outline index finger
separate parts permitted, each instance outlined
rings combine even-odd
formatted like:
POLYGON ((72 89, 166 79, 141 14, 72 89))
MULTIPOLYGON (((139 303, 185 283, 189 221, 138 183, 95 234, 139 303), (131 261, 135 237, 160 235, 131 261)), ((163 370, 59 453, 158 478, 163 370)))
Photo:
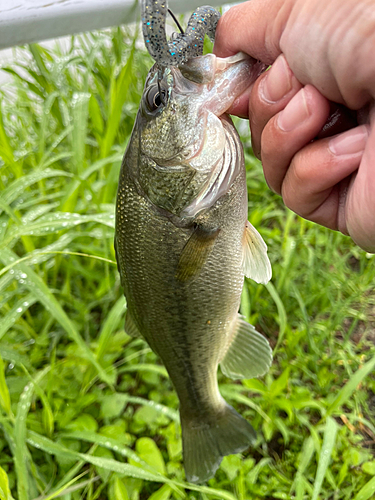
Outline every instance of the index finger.
POLYGON ((214 53, 220 57, 227 57, 241 51, 246 53, 256 59, 271 65, 281 52, 279 44, 282 33, 290 12, 292 2, 287 0, 251 0, 235 6, 229 9, 220 19, 217 27, 215 36, 214 53))

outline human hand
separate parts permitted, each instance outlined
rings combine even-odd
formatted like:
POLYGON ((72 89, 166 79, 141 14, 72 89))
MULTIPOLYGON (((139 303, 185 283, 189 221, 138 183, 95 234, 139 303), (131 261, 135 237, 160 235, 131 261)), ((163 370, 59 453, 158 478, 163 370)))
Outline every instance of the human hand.
POLYGON ((303 217, 350 235, 357 244, 367 251, 375 252, 375 132, 373 107, 375 96, 375 8, 372 0, 252 0, 232 8, 221 18, 216 33, 214 52, 223 57, 242 51, 272 66, 270 70, 260 76, 252 88, 236 101, 229 112, 249 117, 254 152, 262 161, 266 179, 270 187, 282 196, 286 205, 303 217), (342 109, 361 110, 367 106, 369 113, 362 115, 361 126, 352 121, 340 128, 325 126, 332 107, 330 101, 342 104, 342 109))

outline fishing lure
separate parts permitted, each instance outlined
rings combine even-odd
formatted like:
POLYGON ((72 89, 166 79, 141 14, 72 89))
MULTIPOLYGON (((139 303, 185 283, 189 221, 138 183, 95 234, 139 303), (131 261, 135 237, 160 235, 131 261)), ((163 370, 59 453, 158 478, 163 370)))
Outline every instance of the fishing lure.
POLYGON ((143 0, 142 5, 142 16, 143 34, 146 46, 151 56, 159 66, 179 66, 185 63, 189 60, 203 54, 203 48, 204 36, 207 34, 213 42, 215 33, 220 14, 217 10, 209 6, 198 7, 194 13, 190 17, 186 31, 180 34, 174 33, 170 41, 167 41, 165 25, 168 8, 166 0, 143 0))

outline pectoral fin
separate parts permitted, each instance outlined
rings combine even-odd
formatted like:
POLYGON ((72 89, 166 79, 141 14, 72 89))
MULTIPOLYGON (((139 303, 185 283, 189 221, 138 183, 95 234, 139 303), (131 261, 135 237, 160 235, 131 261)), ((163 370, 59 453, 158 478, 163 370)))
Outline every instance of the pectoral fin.
POLYGON ((266 338, 256 331, 254 327, 248 323, 239 315, 238 315, 233 326, 233 339, 220 364, 222 372, 231 379, 248 379, 264 375, 270 368, 272 361, 272 351, 266 338))
POLYGON ((186 281, 195 277, 198 276, 202 268, 213 248, 216 238, 220 231, 220 229, 207 230, 197 225, 197 227, 185 245, 183 249, 179 260, 175 277, 180 281, 186 281))
POLYGON ((130 336, 134 338, 139 338, 143 339, 143 337, 140 332, 133 319, 129 309, 128 309, 126 314, 125 323, 125 332, 130 336))
POLYGON ((243 241, 243 267, 245 276, 259 283, 266 284, 271 279, 272 273, 272 268, 267 253, 267 247, 263 239, 257 230, 248 222, 246 222, 243 241))

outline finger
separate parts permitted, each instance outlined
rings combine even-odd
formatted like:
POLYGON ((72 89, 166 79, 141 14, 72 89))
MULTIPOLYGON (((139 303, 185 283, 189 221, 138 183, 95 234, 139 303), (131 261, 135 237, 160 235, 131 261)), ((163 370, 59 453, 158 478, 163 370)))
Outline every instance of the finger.
POLYGON ((339 135, 314 142, 309 144, 298 152, 293 159, 283 181, 281 194, 286 205, 302 217, 347 234, 345 209, 346 197, 351 174, 358 169, 368 137, 368 126, 363 125, 339 135))
POLYGON ((269 70, 260 77, 255 83, 252 89, 249 101, 249 117, 251 132, 253 150, 256 156, 260 159, 261 147, 261 136, 264 128, 270 119, 284 108, 292 98, 302 87, 290 69, 288 64, 284 56, 280 55, 269 70))
POLYGON ((252 86, 246 89, 239 97, 237 97, 231 106, 228 110, 227 113, 243 118, 249 118, 249 101, 252 89, 252 86))
POLYGON ((345 215, 347 223, 347 228, 350 235, 359 246, 369 252, 375 253, 375 195, 375 177, 374 173, 375 159, 375 115, 372 121, 372 126, 361 161, 358 171, 353 177, 348 193, 348 200, 346 206, 345 215))
POLYGON ((280 194, 283 181, 290 164, 296 153, 314 139, 326 121, 329 114, 329 103, 311 84, 303 88, 292 98, 283 111, 274 116, 266 125, 261 136, 261 156, 265 176, 269 186, 276 192, 280 194))
POLYGON ((241 51, 251 55, 251 56, 268 64, 271 64, 281 52, 279 46, 279 42, 293 2, 286 0, 252 0, 230 8, 220 19, 216 31, 215 36, 214 53, 221 57, 227 57, 241 51), (268 22, 272 18, 272 23, 268 22))

